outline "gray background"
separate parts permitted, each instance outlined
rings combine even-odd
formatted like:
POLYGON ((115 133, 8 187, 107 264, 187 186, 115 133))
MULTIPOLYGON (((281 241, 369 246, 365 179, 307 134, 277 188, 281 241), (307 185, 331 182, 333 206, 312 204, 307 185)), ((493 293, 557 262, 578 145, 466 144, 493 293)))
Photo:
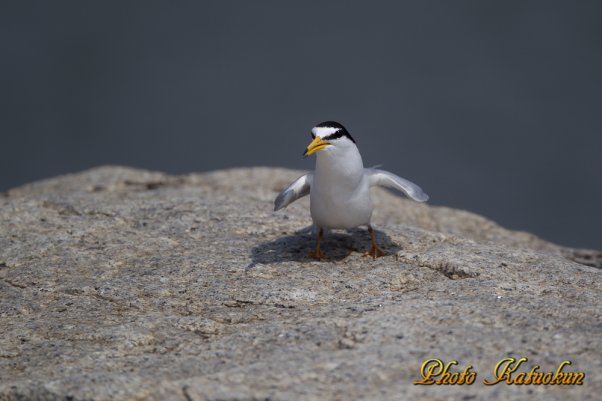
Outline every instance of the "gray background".
POLYGON ((302 160, 301 153, 310 139, 309 129, 320 121, 333 119, 343 123, 357 140, 366 165, 378 164, 423 186, 434 204, 466 209, 487 216, 509 228, 527 230, 560 244, 602 249, 602 148, 602 7, 600 2, 450 1, 376 2, 225 1, 205 2, 14 2, 0 4, 0 147, 0 190, 42 178, 104 164, 121 164, 178 173, 257 165, 313 169, 313 159, 302 160))

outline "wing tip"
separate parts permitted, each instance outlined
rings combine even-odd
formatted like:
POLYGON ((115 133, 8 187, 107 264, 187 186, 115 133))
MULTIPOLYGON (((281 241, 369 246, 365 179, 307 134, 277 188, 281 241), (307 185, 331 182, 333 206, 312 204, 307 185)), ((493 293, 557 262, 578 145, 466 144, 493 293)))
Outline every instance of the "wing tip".
POLYGON ((415 200, 417 200, 419 202, 427 202, 430 198, 427 194, 423 192, 417 196, 415 200))
POLYGON ((277 211, 287 206, 287 198, 288 192, 291 190, 287 189, 279 194, 276 198, 274 202, 274 211, 277 211))

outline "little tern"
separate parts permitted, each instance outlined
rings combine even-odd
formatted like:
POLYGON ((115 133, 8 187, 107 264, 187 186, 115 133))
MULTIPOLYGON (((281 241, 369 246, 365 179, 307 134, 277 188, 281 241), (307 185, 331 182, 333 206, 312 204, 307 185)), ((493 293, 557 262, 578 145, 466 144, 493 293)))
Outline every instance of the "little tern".
POLYGON ((364 168, 362 159, 355 141, 346 129, 338 122, 328 121, 319 124, 311 130, 312 141, 303 154, 304 158, 316 152, 315 170, 299 177, 275 198, 275 211, 282 209, 298 199, 310 194, 310 214, 318 233, 315 251, 309 255, 318 260, 325 257, 320 247, 325 229, 349 229, 366 225, 371 237, 371 249, 365 254, 376 258, 387 254, 377 245, 374 231, 370 223, 373 209, 370 193, 370 187, 381 186, 399 191, 415 201, 424 202, 430 198, 419 186, 390 172, 373 168, 364 168))

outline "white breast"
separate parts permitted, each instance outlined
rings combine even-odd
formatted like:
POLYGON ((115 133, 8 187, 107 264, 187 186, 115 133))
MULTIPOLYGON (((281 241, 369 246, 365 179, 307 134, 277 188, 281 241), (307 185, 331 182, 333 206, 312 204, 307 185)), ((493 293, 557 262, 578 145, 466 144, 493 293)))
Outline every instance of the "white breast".
POLYGON ((310 193, 310 205, 311 215, 315 225, 325 228, 337 228, 346 229, 369 224, 372 212, 372 203, 370 197, 368 178, 364 175, 363 162, 355 144, 342 148, 330 146, 318 152, 317 156, 315 173, 310 193))

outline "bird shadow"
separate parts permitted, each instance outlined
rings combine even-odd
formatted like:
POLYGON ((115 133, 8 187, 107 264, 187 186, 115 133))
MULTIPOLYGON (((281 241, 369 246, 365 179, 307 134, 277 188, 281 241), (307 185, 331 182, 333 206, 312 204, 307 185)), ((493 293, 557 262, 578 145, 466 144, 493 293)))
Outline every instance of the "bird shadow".
MULTIPOLYGON (((315 250, 317 235, 306 229, 291 235, 283 236, 270 241, 263 242, 252 248, 251 253, 252 263, 246 268, 251 268, 258 264, 268 264, 291 261, 305 263, 316 261, 317 260, 308 255, 315 250)), ((328 261, 339 261, 347 257, 353 252, 366 253, 370 248, 370 236, 367 230, 354 229, 344 232, 331 232, 325 235, 320 248, 326 256, 323 260, 328 261)), ((395 254, 402 249, 390 239, 387 234, 379 230, 374 230, 378 245, 388 254, 395 254)))

